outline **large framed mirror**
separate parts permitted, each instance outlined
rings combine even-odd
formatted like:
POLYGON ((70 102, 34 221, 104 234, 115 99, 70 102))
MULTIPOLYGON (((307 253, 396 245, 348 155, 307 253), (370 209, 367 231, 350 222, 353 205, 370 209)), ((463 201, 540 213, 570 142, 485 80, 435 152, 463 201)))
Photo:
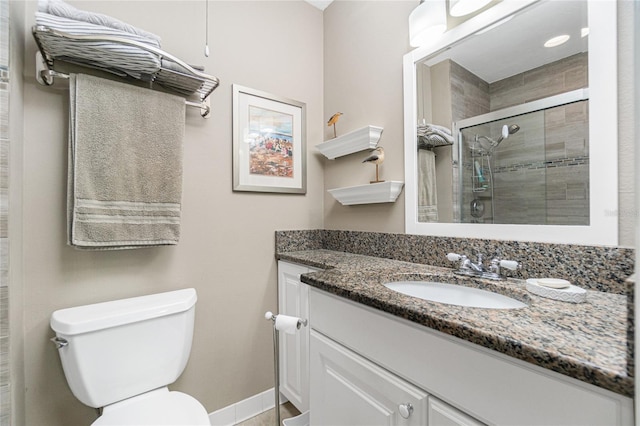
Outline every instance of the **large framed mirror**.
POLYGON ((405 227, 408 234, 598 245, 618 245, 617 92, 617 69, 616 2, 611 0, 523 0, 500 2, 490 9, 447 32, 433 45, 416 49, 404 56, 405 142, 405 227))

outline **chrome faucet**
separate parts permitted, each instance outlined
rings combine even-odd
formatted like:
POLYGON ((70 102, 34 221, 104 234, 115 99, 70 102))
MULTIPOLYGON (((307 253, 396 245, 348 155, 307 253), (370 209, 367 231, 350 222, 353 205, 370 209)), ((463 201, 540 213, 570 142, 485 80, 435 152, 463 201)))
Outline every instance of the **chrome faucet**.
POLYGON ((511 260, 505 260, 496 258, 492 259, 488 268, 484 266, 483 259, 483 255, 479 253, 477 258, 477 262, 472 262, 467 256, 454 253, 448 253, 447 256, 448 260, 456 262, 459 261, 459 269, 453 272, 457 274, 497 280, 504 279, 500 274, 501 267, 511 270, 519 269, 520 265, 518 262, 511 260))

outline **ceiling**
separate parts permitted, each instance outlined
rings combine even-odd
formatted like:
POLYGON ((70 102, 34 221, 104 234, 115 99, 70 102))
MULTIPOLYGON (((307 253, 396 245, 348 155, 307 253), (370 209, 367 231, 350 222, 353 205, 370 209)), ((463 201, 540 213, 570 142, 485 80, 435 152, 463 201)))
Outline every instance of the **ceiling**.
POLYGON ((492 29, 471 36, 444 52, 429 59, 425 63, 430 66, 447 59, 451 59, 489 83, 547 64, 577 53, 588 51, 588 37, 581 37, 581 28, 587 27, 587 1, 554 0, 537 3, 492 29), (560 46, 546 49, 543 45, 549 38, 566 33, 572 37, 568 42, 560 46))
POLYGON ((323 11, 324 11, 324 9, 330 5, 333 0, 305 0, 306 2, 319 9, 323 11))

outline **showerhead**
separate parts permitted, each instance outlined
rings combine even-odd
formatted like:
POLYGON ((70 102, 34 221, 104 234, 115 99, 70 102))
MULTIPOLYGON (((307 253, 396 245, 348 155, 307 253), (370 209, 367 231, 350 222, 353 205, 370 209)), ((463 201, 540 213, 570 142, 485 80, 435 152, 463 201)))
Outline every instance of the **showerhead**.
POLYGON ((494 150, 498 147, 501 142, 506 139, 520 130, 520 126, 516 124, 512 124, 508 126, 503 124, 500 137, 496 140, 484 135, 476 135, 475 138, 474 145, 470 147, 471 150, 481 155, 492 154, 494 150), (488 147, 482 142, 485 141, 490 142, 488 147))
POLYGON ((492 148, 496 148, 503 140, 508 138, 509 136, 514 134, 520 130, 520 126, 516 124, 513 124, 508 126, 504 125, 502 128, 502 133, 500 137, 494 142, 496 143, 492 143, 492 148))

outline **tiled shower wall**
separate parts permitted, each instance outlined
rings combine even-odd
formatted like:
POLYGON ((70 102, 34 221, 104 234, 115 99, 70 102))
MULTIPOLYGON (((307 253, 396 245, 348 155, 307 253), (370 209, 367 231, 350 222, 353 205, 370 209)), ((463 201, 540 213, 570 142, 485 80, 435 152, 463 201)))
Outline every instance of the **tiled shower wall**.
POLYGON ((9 5, 8 0, 0 0, 0 426, 8 426, 11 422, 9 360, 9 335, 8 312, 9 308, 8 289, 8 194, 9 184, 8 180, 9 134, 9 5))
MULTIPOLYGON (((519 117, 514 121, 521 126, 521 131, 500 147, 495 156, 495 175, 496 221, 501 223, 562 224, 586 225, 589 219, 588 178, 589 168, 588 145, 588 102, 580 102, 545 110, 544 115, 544 134, 540 136, 531 132, 536 126, 524 124, 529 115, 519 117), (540 198, 541 206, 529 205, 530 197, 521 195, 524 187, 529 195, 532 190, 544 191, 540 198)), ((453 94, 462 87, 473 95, 474 104, 482 107, 480 113, 492 111, 563 93, 588 86, 587 75, 588 53, 580 53, 526 72, 488 84, 457 64, 451 66, 451 85, 453 94)), ((469 207, 471 199, 471 179, 463 179, 463 217, 469 217, 469 207)), ((495 136, 500 134, 500 128, 505 122, 501 121, 488 125, 485 134, 495 136)), ((472 111, 457 110, 456 120, 467 118, 477 115, 472 111)), ((486 220, 491 220, 492 212, 487 210, 486 220)), ((471 171, 471 162, 462 166, 471 171)))

